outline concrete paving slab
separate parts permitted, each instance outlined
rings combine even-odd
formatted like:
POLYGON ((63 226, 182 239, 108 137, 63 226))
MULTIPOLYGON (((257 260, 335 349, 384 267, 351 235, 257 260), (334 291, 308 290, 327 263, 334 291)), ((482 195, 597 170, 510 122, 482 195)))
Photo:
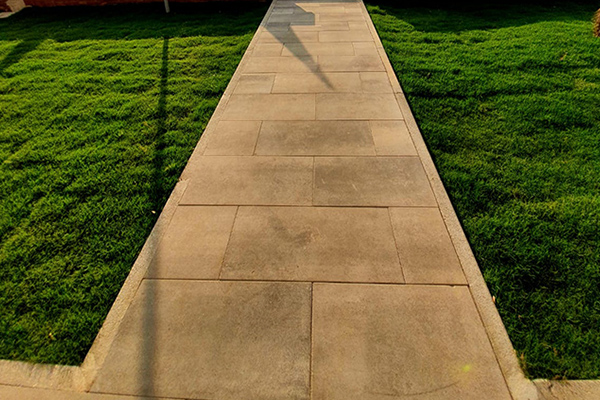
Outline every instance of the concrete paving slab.
MULTIPOLYGON (((327 55, 354 56, 354 48, 351 43, 337 43, 333 44, 327 43, 286 43, 281 54, 283 56, 290 56, 294 57, 311 55, 309 56, 327 55)), ((327 31, 322 33, 342 32, 345 33, 345 31, 327 31)))
POLYGON ((207 156, 198 158, 189 164, 186 173, 191 176, 186 191, 182 197, 181 204, 188 205, 309 205, 311 201, 312 189, 313 159, 305 157, 236 157, 207 156))
POLYGON ((299 32, 289 31, 283 32, 268 31, 268 30, 261 33, 258 38, 258 43, 280 43, 301 42, 305 43, 312 42, 318 42, 318 32, 299 32))
POLYGON ((378 56, 378 52, 374 42, 366 41, 364 42, 357 42, 353 43, 353 46, 355 51, 355 55, 374 56, 374 57, 378 56))
POLYGON ((350 29, 347 22, 320 22, 313 25, 294 25, 290 26, 290 31, 298 32, 303 31, 313 31, 317 32, 322 31, 347 31, 350 29))
POLYGON ((358 30, 367 29, 369 28, 365 21, 349 21, 348 24, 350 30, 358 30))
POLYGON ((144 280, 121 325, 105 363, 92 387, 92 391, 119 394, 136 394, 193 399, 309 399, 311 295, 310 284, 290 283, 215 282, 153 280, 144 280))
POLYGON ((255 73, 296 73, 317 72, 319 66, 316 57, 308 56, 301 56, 297 57, 262 57, 250 58, 243 68, 243 69, 246 74, 255 73))
POLYGON ((176 211, 156 251, 147 273, 149 278, 178 279, 217 279, 219 274, 236 213, 238 207, 184 206, 179 206, 176 211))
POLYGON ((407 283, 434 284, 466 284, 466 280, 456 253, 438 208, 392 208, 390 211, 392 223, 400 257, 407 283))
POLYGON ((217 126, 215 135, 213 135, 208 143, 204 153, 206 155, 252 155, 255 147, 261 125, 261 121, 220 121, 217 126))
POLYGON ((396 102, 393 94, 385 94, 371 93, 367 94, 357 93, 321 93, 316 95, 316 118, 320 120, 370 120, 383 119, 387 120, 402 119, 403 116, 396 102))
POLYGON ((364 21, 364 17, 360 14, 350 13, 346 13, 342 14, 324 14, 320 16, 320 21, 323 22, 337 21, 350 22, 360 22, 364 21))
POLYGON ((384 156, 417 156, 417 153, 409 133, 406 125, 404 121, 370 121, 370 124, 377 155, 384 156))
POLYGON ((313 357, 312 400, 429 399, 510 399, 503 377, 468 289, 464 287, 325 284, 315 284, 313 298, 313 357))
POLYGON ((298 207, 240 207, 226 255, 221 276, 223 279, 325 281, 376 282, 404 282, 386 209, 298 207))
POLYGON ((351 30, 347 32, 341 31, 333 31, 319 32, 319 41, 323 43, 332 42, 374 42, 374 39, 371 33, 367 28, 363 30, 351 30))
POLYGON ((279 43, 258 43, 254 48, 252 54, 253 57, 273 57, 280 56, 283 48, 283 44, 279 43))
POLYGON ((281 73, 276 76, 272 91, 274 93, 315 93, 336 92, 341 93, 362 92, 363 84, 359 73, 355 72, 348 72, 332 73, 324 72, 319 74, 312 73, 294 74, 289 74, 281 73))
POLYGON ((235 95, 234 93, 231 97, 223 115, 223 120, 315 120, 315 96, 308 94, 253 94, 235 95))
POLYGON ((392 86, 388 78, 386 73, 382 72, 360 72, 361 84, 362 92, 371 93, 392 93, 393 91, 392 86))
POLYGON ((418 158, 412 157, 393 158, 375 157, 320 157, 315 159, 315 178, 313 198, 313 204, 324 206, 378 206, 382 207, 433 206, 437 204, 424 170, 418 158))
POLYGON ((384 72, 385 69, 379 56, 318 56, 318 62, 319 70, 325 72, 373 72, 377 71, 384 72))
POLYGON ((265 121, 262 126, 256 149, 256 154, 261 155, 314 155, 318 156, 329 155, 350 155, 375 156, 375 150, 373 141, 369 134, 369 124, 365 121, 265 121))

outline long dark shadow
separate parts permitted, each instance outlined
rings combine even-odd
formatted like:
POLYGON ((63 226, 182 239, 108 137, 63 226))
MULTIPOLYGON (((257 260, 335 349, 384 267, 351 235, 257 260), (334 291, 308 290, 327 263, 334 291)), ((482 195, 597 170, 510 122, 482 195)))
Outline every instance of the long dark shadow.
POLYGON ((17 63, 28 53, 36 49, 40 44, 43 40, 36 40, 26 39, 19 42, 0 62, 0 76, 4 76, 6 70, 11 66, 17 63))
MULTIPOLYGON (((154 147, 152 184, 151 198, 152 208, 158 213, 162 204, 164 176, 163 170, 164 162, 164 136, 167 130, 166 122, 167 114, 168 70, 169 38, 165 37, 163 41, 159 88, 159 95, 156 116, 156 128, 154 140, 154 147)), ((154 380, 154 367, 156 348, 155 340, 156 332, 156 313, 158 299, 156 295, 156 281, 146 281, 146 289, 144 297, 143 333, 141 348, 139 385, 142 396, 153 397, 155 393, 154 380)))
MULTIPOLYGON (((295 26, 316 26, 314 13, 304 11, 301 7, 294 5, 293 14, 281 14, 288 15, 290 20, 289 25, 285 22, 271 22, 267 21, 266 26, 266 30, 272 34, 279 42, 283 44, 284 48, 291 52, 293 56, 302 61, 309 69, 313 73, 323 82, 327 85, 328 89, 334 87, 320 69, 318 59, 311 56, 292 28, 295 26), (304 20, 298 16, 305 16, 304 20), (293 21, 294 18, 301 21, 293 21)), ((274 16, 271 13, 271 18, 274 16)))

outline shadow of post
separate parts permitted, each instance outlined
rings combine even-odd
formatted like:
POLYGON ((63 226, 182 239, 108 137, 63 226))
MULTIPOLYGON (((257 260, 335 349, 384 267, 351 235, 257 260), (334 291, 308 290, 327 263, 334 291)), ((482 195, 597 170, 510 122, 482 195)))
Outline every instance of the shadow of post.
MULTIPOLYGON (((163 190, 163 183, 164 149, 165 145, 164 136, 167 130, 167 114, 168 70, 169 38, 164 36, 163 41, 160 74, 158 103, 156 113, 156 127, 154 141, 153 167, 151 196, 150 200, 153 209, 157 214, 162 204, 163 190)), ((155 283, 151 281, 147 284, 144 298, 143 335, 141 348, 139 385, 142 396, 155 397, 154 378, 154 365, 156 348, 155 347, 156 323, 156 303, 157 301, 155 283)))

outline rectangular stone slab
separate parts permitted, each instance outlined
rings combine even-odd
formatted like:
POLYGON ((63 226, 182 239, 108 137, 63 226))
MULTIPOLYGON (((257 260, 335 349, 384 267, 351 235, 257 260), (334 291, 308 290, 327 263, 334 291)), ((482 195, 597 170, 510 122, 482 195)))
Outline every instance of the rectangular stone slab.
POLYGON ((311 201, 312 187, 313 159, 304 157, 238 157, 205 156, 194 159, 188 166, 186 172, 191 178, 187 188, 181 200, 181 204, 212 205, 309 205, 311 201))
POLYGON ((379 56, 360 55, 354 56, 324 56, 318 56, 318 67, 320 71, 329 72, 384 72, 385 69, 379 56))
POLYGON ((242 66, 244 73, 304 73, 317 71, 319 67, 316 57, 308 56, 299 56, 297 57, 252 57, 242 66))
MULTIPOLYGON (((354 56, 354 48, 351 43, 286 43, 281 54, 283 56, 304 56, 308 55, 312 56, 325 55, 335 55, 354 56)), ((343 31, 331 31, 334 32, 345 32, 343 31)))
POLYGON ((319 41, 324 43, 333 42, 373 42, 374 39, 369 29, 365 29, 363 30, 351 30, 346 32, 344 31, 329 31, 319 32, 319 41))
POLYGON ((441 215, 437 208, 391 208, 390 212, 397 245, 406 279, 408 283, 466 284, 466 279, 457 255, 441 215))
POLYGON ((316 119, 323 120, 401 120, 403 116, 396 102, 393 94, 364 93, 320 93, 316 95, 316 119))
POLYGON ((196 399, 309 399, 311 288, 309 284, 292 283, 219 282, 144 280, 120 326, 105 363, 92 387, 92 392, 100 392, 196 399))
POLYGON ((221 279, 327 281, 372 282, 404 282, 386 209, 299 207, 240 207, 226 254, 221 275, 221 279))
POLYGON ((272 90, 273 93, 312 93, 335 92, 362 92, 362 81, 359 73, 355 72, 328 73, 326 72, 314 72, 312 73, 289 74, 281 73, 276 75, 272 90))
POLYGON ((342 206, 436 206, 437 204, 424 170, 418 158, 414 157, 320 157, 315 159, 315 178, 313 198, 313 204, 317 205, 342 206))
POLYGON ((396 155, 401 156, 418 156, 407 127, 405 121, 370 121, 371 130, 375 144, 377 155, 388 156, 396 155))
POLYGON ((315 284, 313 291, 313 341, 312 400, 371 400, 394 399, 442 400, 451 399, 471 400, 491 399, 498 400, 511 398, 469 291, 468 287, 334 284, 315 284))
POLYGON ((238 207, 202 206, 179 206, 176 210, 168 227, 157 247, 155 254, 148 269, 147 276, 153 278, 208 279, 218 279, 225 251, 230 235, 236 213, 238 207))
POLYGON ((204 152, 205 155, 253 155, 261 124, 261 121, 220 121, 217 125, 216 129, 210 137, 206 148, 204 152))
POLYGON ((364 121, 265 121, 262 126, 256 148, 256 154, 264 155, 376 155, 368 123, 364 121))
POLYGON ((315 99, 314 95, 308 94, 235 94, 230 97, 222 117, 223 120, 315 120, 315 99))

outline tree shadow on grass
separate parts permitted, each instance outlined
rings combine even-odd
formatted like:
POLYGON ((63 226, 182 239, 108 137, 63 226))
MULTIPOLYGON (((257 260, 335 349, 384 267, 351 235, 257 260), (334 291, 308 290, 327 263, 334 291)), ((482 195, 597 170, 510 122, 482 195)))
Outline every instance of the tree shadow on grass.
POLYGON ((394 16, 413 26, 417 30, 423 32, 436 32, 443 33, 516 27, 551 21, 561 21, 566 22, 591 20, 592 15, 598 6, 597 1, 585 0, 574 1, 538 0, 507 0, 503 1, 495 0, 481 2, 476 4, 463 0, 452 2, 443 2, 438 0, 404 1, 401 6, 393 0, 367 0, 366 3, 373 6, 378 6, 379 10, 371 10, 371 14, 381 14, 394 16))
POLYGON ((97 7, 83 7, 28 8, 9 18, 0 20, 0 41, 8 40, 12 41, 16 40, 41 41, 48 39, 63 42, 88 39, 93 40, 125 40, 175 38, 197 36, 213 37, 220 36, 237 36, 254 32, 256 28, 256 16, 265 14, 266 5, 247 2, 241 3, 218 3, 173 4, 170 13, 166 14, 162 3, 97 7))
POLYGON ((4 77, 4 73, 9 67, 18 62, 28 53, 34 50, 38 47, 42 40, 37 40, 22 40, 7 53, 4 58, 0 58, 0 77, 4 77))

